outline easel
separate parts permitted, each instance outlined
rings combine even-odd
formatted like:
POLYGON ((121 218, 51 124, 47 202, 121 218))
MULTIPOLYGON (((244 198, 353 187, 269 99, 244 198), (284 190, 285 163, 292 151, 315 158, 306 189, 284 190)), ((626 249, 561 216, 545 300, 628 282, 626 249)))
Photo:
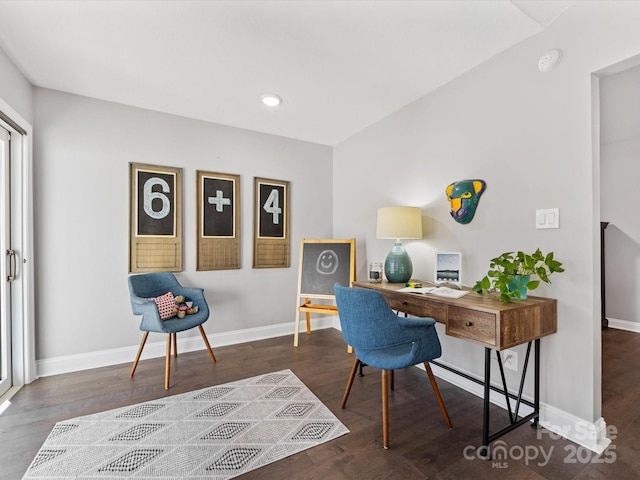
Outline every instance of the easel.
MULTIPOLYGON (((294 347, 298 346, 300 323, 300 313, 305 312, 307 334, 311 335, 311 313, 325 315, 338 315, 338 309, 336 305, 310 302, 314 299, 335 300, 333 293, 333 284, 337 282, 343 285, 351 286, 355 280, 355 238, 338 240, 333 239, 301 240, 300 251, 297 304, 294 338, 294 347), (334 260, 337 268, 331 273, 334 260), (324 266, 329 267, 325 272, 324 266), (304 299, 301 304, 300 299, 304 299)), ((349 352, 353 351, 349 345, 349 352)))

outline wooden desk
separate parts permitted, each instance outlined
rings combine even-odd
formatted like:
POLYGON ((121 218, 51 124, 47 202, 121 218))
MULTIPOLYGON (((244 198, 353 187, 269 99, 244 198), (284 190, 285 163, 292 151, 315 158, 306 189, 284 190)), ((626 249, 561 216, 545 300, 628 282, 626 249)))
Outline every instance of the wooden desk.
POLYGON ((354 287, 374 289, 382 293, 391 308, 414 316, 434 318, 438 322, 446 325, 446 335, 478 343, 486 347, 499 351, 537 339, 556 332, 557 327, 556 300, 538 297, 529 297, 526 301, 506 303, 484 296, 479 295, 472 291, 465 296, 458 299, 453 299, 399 291, 405 284, 354 282, 354 287))
POLYGON ((398 291, 403 288, 405 284, 354 282, 353 287, 373 289, 380 292, 393 310, 420 317, 430 317, 446 326, 446 335, 479 344, 485 347, 485 360, 484 379, 478 379, 437 362, 430 362, 484 386, 483 444, 485 456, 490 457, 488 447, 490 442, 519 426, 532 421, 535 427, 539 419, 539 380, 540 338, 555 333, 557 329, 557 300, 539 297, 529 297, 524 301, 508 303, 501 302, 495 299, 479 295, 472 291, 463 297, 456 299, 398 291), (507 388, 500 351, 519 345, 528 343, 518 394, 510 393, 507 388), (489 407, 490 389, 504 394, 511 424, 493 434, 489 434, 489 407), (534 401, 530 402, 522 398, 522 394, 532 343, 535 349, 534 364, 534 401), (491 350, 496 351, 502 382, 502 389, 491 385, 491 350), (518 412, 521 402, 530 406, 535 410, 525 417, 519 418, 518 412), (518 402, 512 412, 510 398, 518 402))

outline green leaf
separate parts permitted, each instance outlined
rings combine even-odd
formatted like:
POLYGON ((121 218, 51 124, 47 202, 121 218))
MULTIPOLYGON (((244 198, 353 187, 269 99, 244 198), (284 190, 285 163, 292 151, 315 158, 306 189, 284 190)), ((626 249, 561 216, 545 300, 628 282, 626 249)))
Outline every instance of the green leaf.
POLYGON ((551 272, 560 272, 564 271, 560 262, 553 260, 547 263, 547 264, 551 272))
POLYGON ((546 270, 543 268, 539 268, 536 272, 540 279, 546 283, 550 283, 546 270))
POLYGON ((539 287, 540 281, 538 280, 531 280, 527 285, 527 289, 529 290, 533 290, 539 287))
POLYGON ((502 293, 500 296, 500 299, 505 302, 510 303, 511 301, 511 300, 510 296, 506 293, 502 293))

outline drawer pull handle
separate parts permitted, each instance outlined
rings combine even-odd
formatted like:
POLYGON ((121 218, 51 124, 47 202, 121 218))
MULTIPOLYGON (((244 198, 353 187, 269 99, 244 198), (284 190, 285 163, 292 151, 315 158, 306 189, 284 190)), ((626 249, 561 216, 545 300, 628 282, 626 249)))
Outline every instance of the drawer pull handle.
POLYGON ((407 306, 408 304, 408 302, 404 301, 403 300, 402 305, 407 306))
POLYGON ((469 327, 473 326, 473 322, 469 321, 467 321, 466 323, 465 321, 465 326, 469 327))

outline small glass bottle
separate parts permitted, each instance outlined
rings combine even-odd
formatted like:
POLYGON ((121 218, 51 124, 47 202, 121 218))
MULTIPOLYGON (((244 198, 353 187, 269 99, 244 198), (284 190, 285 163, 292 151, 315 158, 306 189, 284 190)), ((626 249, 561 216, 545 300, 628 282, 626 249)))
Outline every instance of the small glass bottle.
POLYGON ((383 270, 382 263, 378 262, 371 262, 369 268, 369 283, 378 283, 382 282, 383 274, 383 270))

